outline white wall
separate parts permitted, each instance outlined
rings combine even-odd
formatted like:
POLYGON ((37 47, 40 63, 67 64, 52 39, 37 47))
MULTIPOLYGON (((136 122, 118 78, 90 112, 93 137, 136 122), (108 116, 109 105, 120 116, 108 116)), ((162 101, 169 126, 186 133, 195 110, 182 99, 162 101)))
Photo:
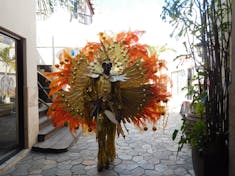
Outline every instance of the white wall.
POLYGON ((25 81, 24 83, 25 103, 26 107, 25 108, 25 131, 26 147, 31 147, 35 143, 39 128, 38 121, 39 121, 38 116, 38 100, 37 96, 38 96, 37 84, 36 63, 37 63, 36 58, 36 48, 35 50, 36 42, 36 33, 35 10, 35 0, 0 0, 0 26, 8 30, 17 34, 25 39, 26 43, 26 54, 25 52, 26 57, 24 61, 24 77, 25 81))

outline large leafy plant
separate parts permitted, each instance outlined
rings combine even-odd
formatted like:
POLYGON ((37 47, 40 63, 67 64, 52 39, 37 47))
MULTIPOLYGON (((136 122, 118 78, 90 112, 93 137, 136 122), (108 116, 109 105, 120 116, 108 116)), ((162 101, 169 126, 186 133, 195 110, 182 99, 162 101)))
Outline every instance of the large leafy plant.
POLYGON ((207 142, 207 135, 205 117, 205 100, 207 95, 201 88, 200 90, 201 82, 204 78, 203 71, 202 73, 201 71, 199 76, 197 72, 190 81, 194 83, 192 84, 191 84, 181 89, 183 90, 187 89, 187 93, 186 96, 192 96, 192 100, 191 105, 187 107, 191 110, 189 110, 188 114, 183 115, 181 128, 179 129, 175 129, 172 135, 172 139, 175 140, 179 132, 181 133, 178 143, 178 153, 183 148, 184 144, 188 143, 189 144, 193 147, 198 149, 199 151, 203 151, 204 147, 207 142), (190 116, 191 117, 186 117, 186 116, 190 116))
MULTIPOLYGON (((193 103, 195 111, 198 111, 202 118, 194 124, 190 130, 186 130, 188 125, 184 121, 181 130, 181 137, 179 143, 179 149, 181 149, 183 144, 188 143, 202 150, 207 150, 208 146, 212 144, 219 139, 224 147, 228 142, 228 110, 229 98, 228 87, 230 83, 230 66, 231 56, 230 58, 231 49, 230 45, 232 20, 231 19, 231 10, 232 0, 165 0, 165 4, 161 15, 163 20, 169 22, 174 28, 172 35, 181 38, 185 38, 188 48, 189 53, 195 60, 195 46, 200 42, 202 49, 202 61, 198 62, 194 60, 197 65, 195 66, 198 83, 188 88, 189 94, 193 95, 193 103), (202 72, 199 68, 203 68, 202 72)), ((176 137, 177 132, 175 132, 172 138, 176 137)))

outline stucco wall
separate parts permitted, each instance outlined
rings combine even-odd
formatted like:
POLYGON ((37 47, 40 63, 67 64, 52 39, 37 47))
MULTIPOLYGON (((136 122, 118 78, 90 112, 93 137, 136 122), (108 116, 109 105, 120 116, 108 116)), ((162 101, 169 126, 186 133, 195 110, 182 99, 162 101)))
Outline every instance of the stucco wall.
MULTIPOLYGON (((234 59, 230 59, 232 60, 232 84, 230 87, 230 124, 230 151, 229 149, 230 157, 230 166, 229 164, 230 172, 230 176, 235 176, 235 100, 234 102, 235 98, 235 61, 234 59)), ((235 25, 233 22, 232 30, 233 28, 232 35, 232 58, 234 58, 235 56, 235 25)), ((232 19, 235 19, 235 3, 233 3, 233 12, 232 19)))
POLYGON ((24 62, 24 75, 25 83, 24 81, 25 104, 25 135, 26 147, 31 147, 35 143, 39 128, 38 121, 39 121, 38 116, 38 102, 37 95, 38 97, 37 88, 36 59, 36 32, 35 9, 35 0, 0 0, 0 26, 8 30, 17 34, 25 39, 26 43, 26 51, 25 55, 26 55, 24 62))

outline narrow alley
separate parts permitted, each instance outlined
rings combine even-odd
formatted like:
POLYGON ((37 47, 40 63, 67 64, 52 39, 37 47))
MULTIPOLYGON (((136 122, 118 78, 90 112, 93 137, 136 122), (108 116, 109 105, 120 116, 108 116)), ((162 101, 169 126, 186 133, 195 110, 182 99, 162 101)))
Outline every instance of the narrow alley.
POLYGON ((129 132, 125 140, 121 136, 116 139, 117 157, 109 169, 105 169, 101 172, 98 172, 96 167, 97 161, 97 153, 98 147, 94 135, 87 136, 81 135, 76 143, 70 148, 68 152, 57 154, 53 154, 47 153, 47 154, 31 152, 23 159, 13 167, 8 170, 3 176, 55 176, 53 175, 62 176, 83 176, 88 175, 93 176, 97 175, 110 176, 122 176, 126 175, 131 176, 164 176, 168 175, 173 176, 193 176, 194 172, 192 167, 191 152, 187 146, 184 146, 183 150, 177 155, 177 141, 172 141, 171 136, 175 128, 179 127, 181 116, 176 112, 172 112, 170 109, 167 124, 165 130, 162 129, 162 123, 158 125, 159 129, 155 132, 149 127, 148 131, 142 132, 130 125, 128 125, 129 132))

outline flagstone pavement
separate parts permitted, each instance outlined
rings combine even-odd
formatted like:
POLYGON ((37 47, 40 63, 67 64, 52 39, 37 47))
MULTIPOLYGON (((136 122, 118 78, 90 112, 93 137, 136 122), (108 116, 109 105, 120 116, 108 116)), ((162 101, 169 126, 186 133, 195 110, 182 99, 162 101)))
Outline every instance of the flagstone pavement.
POLYGON ((171 135, 175 128, 180 126, 181 118, 179 114, 175 112, 170 112, 165 130, 162 129, 163 121, 158 124, 158 129, 156 132, 152 131, 150 126, 148 131, 142 132, 130 125, 128 125, 129 132, 124 140, 121 136, 116 139, 117 156, 115 160, 111 165, 109 169, 105 169, 101 172, 98 172, 96 167, 97 161, 97 143, 94 135, 81 135, 77 142, 70 148, 68 152, 57 154, 29 152, 29 154, 14 166, 7 171, 3 176, 55 176, 53 175, 62 176, 83 176, 87 175, 92 176, 168 176, 194 176, 194 172, 192 167, 191 154, 191 149, 186 145, 177 157, 177 142, 171 140, 171 135))

